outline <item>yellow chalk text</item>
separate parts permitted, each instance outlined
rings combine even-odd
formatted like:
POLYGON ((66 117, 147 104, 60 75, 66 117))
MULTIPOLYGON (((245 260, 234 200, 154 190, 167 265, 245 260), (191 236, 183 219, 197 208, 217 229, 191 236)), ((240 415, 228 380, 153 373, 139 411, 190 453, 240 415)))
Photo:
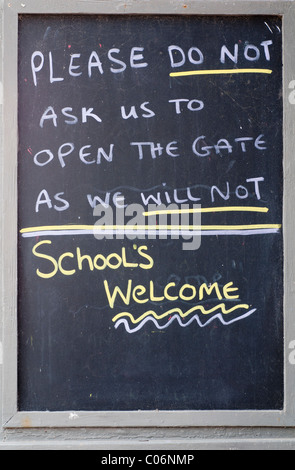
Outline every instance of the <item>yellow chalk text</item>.
MULTIPOLYGON (((58 272, 65 276, 71 276, 80 271, 85 270, 92 271, 96 270, 101 271, 107 269, 115 270, 121 267, 125 268, 134 269, 139 268, 145 270, 151 269, 154 264, 153 258, 147 253, 148 247, 144 245, 132 247, 136 252, 137 263, 128 259, 125 246, 117 253, 106 254, 98 253, 94 256, 85 253, 78 247, 72 252, 65 252, 57 256, 54 253, 51 240, 42 240, 34 245, 32 252, 34 256, 43 260, 42 265, 42 270, 38 267, 35 274, 44 279, 48 279, 54 277, 58 272), (46 248, 51 248, 50 255, 46 248)), ((138 294, 139 296, 141 291, 137 288, 138 294)))
POLYGON ((143 304, 149 302, 178 301, 177 300, 187 301, 196 300, 194 301, 204 300, 204 293, 209 297, 212 295, 219 300, 226 299, 238 299, 239 295, 235 294, 235 295, 230 292, 235 292, 239 289, 232 286, 234 282, 230 282, 223 286, 219 286, 217 282, 216 282, 211 285, 203 284, 199 287, 197 287, 191 284, 185 284, 179 287, 173 282, 168 283, 164 288, 161 288, 161 292, 156 292, 154 281, 150 280, 148 288, 142 285, 134 285, 132 280, 128 279, 126 289, 121 289, 118 285, 111 289, 108 281, 104 279, 104 287, 110 308, 114 308, 117 299, 121 300, 126 305, 130 305, 131 300, 139 304, 143 304))

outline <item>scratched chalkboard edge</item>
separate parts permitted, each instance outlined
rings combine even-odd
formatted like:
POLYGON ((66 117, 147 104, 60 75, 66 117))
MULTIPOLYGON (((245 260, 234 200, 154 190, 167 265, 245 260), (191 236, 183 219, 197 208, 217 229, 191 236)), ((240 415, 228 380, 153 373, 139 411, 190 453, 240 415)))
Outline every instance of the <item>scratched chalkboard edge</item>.
POLYGON ((9 421, 5 423, 4 428, 8 429, 21 428, 48 428, 53 427, 57 428, 108 427, 114 428, 137 427, 171 427, 230 426, 241 426, 262 427, 267 426, 278 427, 292 425, 288 416, 284 411, 253 410, 249 411, 197 411, 193 410, 181 411, 139 411, 97 412, 63 411, 65 412, 17 412, 9 421))
POLYGON ((139 0, 130 0, 123 2, 120 0, 108 0, 96 2, 89 0, 64 0, 62 3, 55 0, 30 0, 24 1, 18 0, 14 2, 5 2, 4 9, 8 14, 65 14, 69 13, 74 14, 175 14, 189 15, 196 14, 232 15, 251 14, 266 14, 280 15, 286 13, 292 4, 292 0, 283 1, 253 0, 238 0, 225 2, 218 0, 190 0, 181 2, 176 0, 175 1, 165 0, 139 0))

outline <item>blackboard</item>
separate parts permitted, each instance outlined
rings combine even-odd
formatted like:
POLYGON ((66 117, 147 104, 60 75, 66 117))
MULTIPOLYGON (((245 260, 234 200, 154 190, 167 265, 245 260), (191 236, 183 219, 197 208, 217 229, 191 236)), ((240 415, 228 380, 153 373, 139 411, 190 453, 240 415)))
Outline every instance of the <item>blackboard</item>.
POLYGON ((278 16, 172 16, 22 15, 19 20, 18 124, 19 140, 18 167, 18 407, 20 411, 107 410, 237 410, 282 409, 284 401, 283 359, 283 308, 282 173, 282 23, 278 16), (166 211, 166 216, 155 214, 156 210, 166 211))

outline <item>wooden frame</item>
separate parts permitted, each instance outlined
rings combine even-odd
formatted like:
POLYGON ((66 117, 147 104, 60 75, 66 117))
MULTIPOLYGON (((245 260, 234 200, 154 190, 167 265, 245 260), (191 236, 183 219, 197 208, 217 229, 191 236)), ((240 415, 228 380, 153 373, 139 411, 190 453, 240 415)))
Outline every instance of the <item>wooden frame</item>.
POLYGON ((238 0, 229 2, 210 0, 189 0, 185 2, 178 0, 128 0, 124 2, 117 0, 96 1, 86 0, 5 0, 4 10, 4 148, 1 160, 1 249, 1 312, 3 316, 3 425, 4 429, 39 427, 83 428, 88 427, 150 427, 251 426, 269 426, 274 427, 295 425, 295 326, 294 317, 295 291, 295 255, 293 237, 295 230, 295 222, 293 201, 295 200, 295 160, 293 156, 295 145, 295 100, 292 93, 295 87, 295 37, 294 33, 295 15, 295 5, 293 1, 238 0), (283 209, 284 243, 284 266, 285 390, 285 403, 283 411, 177 411, 81 412, 77 409, 64 412, 18 412, 17 405, 17 158, 18 140, 17 117, 17 64, 18 42, 18 16, 25 13, 30 14, 146 14, 173 14, 186 15, 190 14, 255 15, 281 15, 283 22, 283 91, 284 117, 284 190, 283 209))

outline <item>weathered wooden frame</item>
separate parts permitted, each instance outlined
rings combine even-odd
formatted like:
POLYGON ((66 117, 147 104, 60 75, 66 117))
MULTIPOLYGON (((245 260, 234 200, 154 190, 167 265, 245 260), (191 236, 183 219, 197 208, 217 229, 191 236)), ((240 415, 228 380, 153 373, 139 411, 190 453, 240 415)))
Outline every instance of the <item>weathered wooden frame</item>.
POLYGON ((293 235, 295 231, 295 213, 293 203, 295 199, 295 159, 292 152, 295 147, 295 100, 292 93, 295 87, 295 5, 295 1, 255 0, 238 0, 232 1, 210 0, 125 0, 19 0, 5 0, 4 5, 4 139, 1 160, 1 222, 1 312, 3 319, 3 429, 50 427, 58 428, 117 427, 175 427, 260 426, 283 427, 295 425, 295 325, 294 317, 295 293, 295 251, 293 247, 293 235), (19 412, 17 408, 17 213, 17 152, 18 148, 17 103, 18 93, 17 80, 18 28, 18 16, 24 14, 125 14, 234 15, 281 15, 283 22, 283 91, 284 113, 284 190, 283 209, 284 255, 284 322, 285 334, 284 341, 285 363, 285 400, 284 409, 280 411, 265 410, 261 411, 177 411, 87 412, 76 410, 71 410, 64 412, 19 412))

